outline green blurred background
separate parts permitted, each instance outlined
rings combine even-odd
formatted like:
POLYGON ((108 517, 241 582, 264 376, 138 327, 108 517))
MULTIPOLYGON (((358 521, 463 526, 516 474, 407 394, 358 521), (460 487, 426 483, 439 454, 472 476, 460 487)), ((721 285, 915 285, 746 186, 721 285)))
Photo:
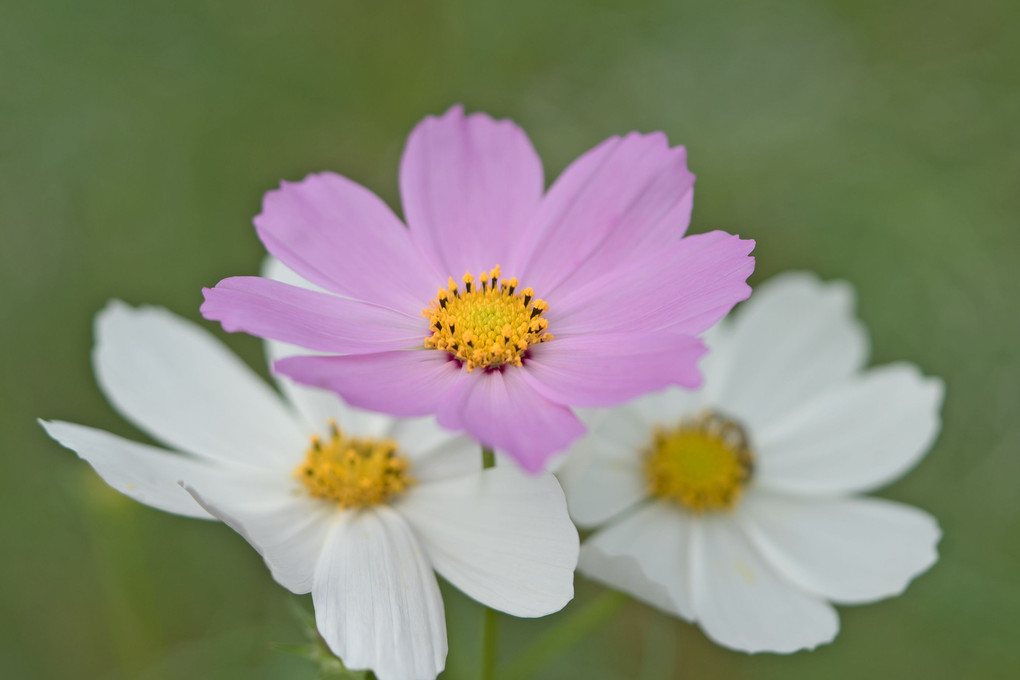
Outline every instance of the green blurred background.
MULTIPOLYGON (((315 170, 332 169, 366 184, 395 205, 397 164, 404 138, 417 119, 457 103, 515 119, 529 132, 552 178, 576 155, 614 132, 661 129, 688 148, 698 183, 694 229, 724 228, 758 239, 756 281, 788 268, 807 268, 857 285, 860 313, 872 331, 875 362, 908 358, 949 384, 942 437, 921 467, 882 494, 932 511, 945 529, 940 562, 896 600, 841 611, 843 630, 833 645, 791 656, 749 656, 715 647, 695 628, 637 604, 549 666, 540 678, 1011 678, 1020 666, 1020 462, 1017 256, 1020 252, 1020 3, 1010 0, 652 2, 520 0, 516 2, 324 0, 320 2, 3 0, 0 4, 0 363, 0 678, 312 678, 311 665, 268 649, 267 641, 300 641, 285 590, 275 585, 254 551, 223 525, 178 519, 131 503, 105 488, 88 466, 44 436, 35 417, 65 418, 140 437, 101 399, 89 366, 92 315, 111 297, 163 305, 197 321, 200 289, 226 275, 255 272, 263 255, 250 224, 265 190, 315 170)), ((480 610, 448 588, 451 648, 446 679, 474 679, 480 610)), ((508 657, 557 619, 505 622, 503 651, 508 657)), ((228 343, 262 371, 258 341, 233 335, 228 343)), ((600 591, 582 582, 573 609, 600 591)))

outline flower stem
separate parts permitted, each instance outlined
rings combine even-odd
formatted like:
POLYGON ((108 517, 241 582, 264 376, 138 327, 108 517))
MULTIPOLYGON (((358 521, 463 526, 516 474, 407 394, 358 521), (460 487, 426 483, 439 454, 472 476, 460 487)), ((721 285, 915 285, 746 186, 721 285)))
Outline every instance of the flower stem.
POLYGON ((490 608, 485 608, 484 612, 482 662, 482 667, 481 680, 494 680, 496 676, 497 636, 497 626, 498 620, 496 611, 490 608))
MULTIPOLYGON (((484 611, 482 639, 482 666, 480 676, 481 680, 494 680, 496 676, 497 638, 497 628, 498 620, 496 611, 486 607, 484 611)), ((494 468, 496 463, 494 451, 490 448, 482 446, 482 463, 483 469, 494 468)))
POLYGON ((629 597, 617 591, 609 591, 586 603, 584 607, 565 616, 561 622, 525 649, 500 675, 500 680, 522 680, 531 677, 553 659, 607 622, 629 602, 629 597))

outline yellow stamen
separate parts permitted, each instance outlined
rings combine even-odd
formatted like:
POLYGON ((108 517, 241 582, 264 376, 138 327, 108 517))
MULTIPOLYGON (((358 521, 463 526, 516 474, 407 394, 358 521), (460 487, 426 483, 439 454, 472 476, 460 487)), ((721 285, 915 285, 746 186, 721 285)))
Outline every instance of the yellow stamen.
POLYGON ((330 500, 344 508, 365 507, 385 502, 395 495, 404 491, 416 482, 410 475, 408 460, 397 452, 397 445, 393 440, 349 437, 331 421, 329 439, 324 441, 317 436, 313 436, 305 460, 295 471, 313 497, 330 500))
POLYGON ((695 512, 732 509, 737 502, 753 471, 753 457, 744 431, 737 423, 713 413, 705 413, 690 421, 686 421, 673 428, 659 428, 654 432, 652 442, 647 452, 644 467, 649 490, 653 496, 674 501, 695 512))
POLYGON ((553 339, 552 335, 545 332, 549 322, 541 317, 548 309, 548 303, 534 297, 534 291, 529 287, 517 294, 517 278, 501 279, 499 265, 481 273, 477 282, 468 271, 462 278, 465 287, 462 292, 451 276, 446 289, 440 288, 436 297, 421 314, 429 320, 432 335, 425 339, 425 347, 450 352, 469 372, 477 367, 496 368, 506 365, 520 366, 529 346, 553 339))

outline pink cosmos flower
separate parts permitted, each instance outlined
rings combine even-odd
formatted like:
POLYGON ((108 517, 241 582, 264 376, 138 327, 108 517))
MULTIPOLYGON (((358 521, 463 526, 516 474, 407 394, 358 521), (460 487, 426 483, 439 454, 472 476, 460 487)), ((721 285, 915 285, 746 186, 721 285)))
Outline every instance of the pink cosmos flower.
POLYGON ((467 116, 459 105, 440 117, 428 117, 412 131, 401 160, 399 183, 407 228, 382 200, 360 185, 333 173, 317 174, 267 193, 254 225, 267 250, 317 289, 256 277, 232 277, 205 291, 202 313, 225 328, 302 346, 326 356, 297 356, 278 361, 274 369, 302 383, 333 390, 354 406, 401 416, 435 414, 444 428, 466 431, 486 445, 512 455, 529 471, 539 470, 550 455, 564 449, 586 430, 571 408, 611 406, 673 384, 695 389, 702 382, 696 361, 707 351, 698 336, 751 293, 745 281, 753 269, 752 242, 718 231, 684 238, 692 209, 694 176, 687 170, 685 148, 670 147, 663 133, 609 138, 573 162, 545 192, 542 164, 526 134, 512 122, 477 113, 467 116))

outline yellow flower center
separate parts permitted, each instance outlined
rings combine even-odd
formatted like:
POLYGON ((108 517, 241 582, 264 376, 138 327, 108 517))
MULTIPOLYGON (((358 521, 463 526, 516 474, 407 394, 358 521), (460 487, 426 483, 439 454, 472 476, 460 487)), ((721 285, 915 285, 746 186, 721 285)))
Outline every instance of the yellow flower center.
POLYGON ((397 452, 397 445, 393 440, 349 437, 331 421, 329 438, 325 441, 314 435, 304 461, 295 471, 313 497, 331 500, 344 508, 359 508, 383 503, 413 485, 416 481, 409 475, 409 461, 397 452))
POLYGON ((652 442, 647 452, 644 467, 649 490, 653 496, 674 501, 695 512, 731 509, 736 503, 753 470, 753 459, 744 430, 735 422, 713 413, 706 413, 672 428, 659 428, 654 432, 652 442))
POLYGON ((533 290, 529 287, 519 291, 517 279, 500 279, 500 269, 497 265, 490 272, 482 271, 476 283, 469 271, 463 277, 463 291, 451 276, 446 289, 440 288, 436 297, 421 314, 429 320, 432 335, 425 340, 425 347, 449 352, 461 362, 468 372, 478 367, 491 369, 510 364, 519 367, 526 352, 530 346, 553 339, 552 335, 545 332, 549 322, 541 316, 549 307, 543 300, 535 298, 533 290))

